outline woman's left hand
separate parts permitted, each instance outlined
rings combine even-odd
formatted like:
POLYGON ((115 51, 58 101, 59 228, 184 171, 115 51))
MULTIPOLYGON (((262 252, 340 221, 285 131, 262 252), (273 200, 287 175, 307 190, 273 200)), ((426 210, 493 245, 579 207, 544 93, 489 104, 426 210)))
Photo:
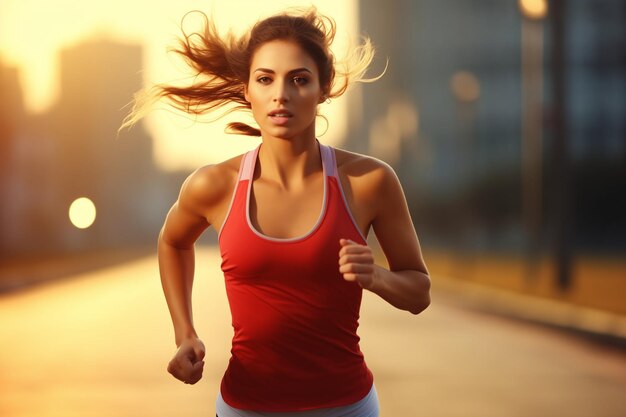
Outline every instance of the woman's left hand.
POLYGON ((343 274, 344 279, 347 281, 357 282, 363 289, 371 289, 376 279, 375 272, 374 258, 370 247, 358 244, 348 239, 340 239, 341 248, 339 252, 339 272, 343 274))

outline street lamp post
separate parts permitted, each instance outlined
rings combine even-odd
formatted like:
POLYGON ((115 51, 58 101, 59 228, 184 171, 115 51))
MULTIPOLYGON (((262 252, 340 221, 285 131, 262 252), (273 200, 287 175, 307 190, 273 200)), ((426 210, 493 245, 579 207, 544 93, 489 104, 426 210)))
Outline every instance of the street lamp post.
MULTIPOLYGON (((523 16, 522 25, 522 50, 523 126, 522 131, 523 141, 524 213, 530 235, 531 257, 535 252, 541 229, 541 193, 542 121, 541 102, 543 86, 542 68, 543 38, 542 20, 548 15, 548 0, 519 0, 519 7, 523 16), (533 50, 532 44, 537 45, 533 50)), ((556 280, 559 288, 565 290, 571 285, 571 234, 569 192, 569 162, 567 141, 565 66, 565 0, 552 0, 550 7, 552 43, 551 67, 552 81, 551 93, 553 99, 551 117, 553 136, 552 152, 554 163, 552 170, 554 174, 553 188, 554 210, 554 253, 556 264, 556 280)))
POLYGON ((519 8, 522 14, 521 39, 521 70, 522 92, 522 136, 521 140, 522 166, 522 211, 523 221, 527 234, 528 277, 533 278, 537 273, 537 262, 541 243, 543 162, 543 87, 544 83, 543 70, 543 39, 544 35, 543 20, 547 13, 547 5, 546 0, 519 0, 519 8))
POLYGON ((554 156, 554 174, 555 228, 555 254, 558 286, 564 291, 571 285, 572 249, 572 231, 571 216, 573 208, 570 202, 570 169, 569 152, 567 138, 567 96, 565 54, 565 43, 566 23, 565 12, 567 1, 563 0, 552 0, 551 29, 553 42, 552 65, 552 90, 553 100, 552 123, 554 134, 553 152, 554 156))

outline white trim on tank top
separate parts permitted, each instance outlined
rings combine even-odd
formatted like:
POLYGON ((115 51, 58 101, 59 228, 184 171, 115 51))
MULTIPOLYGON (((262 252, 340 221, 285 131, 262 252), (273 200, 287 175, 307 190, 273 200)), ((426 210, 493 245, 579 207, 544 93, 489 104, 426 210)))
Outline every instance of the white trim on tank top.
POLYGON ((252 226, 249 215, 249 205, 252 180, 259 150, 262 144, 258 145, 256 148, 245 153, 242 158, 238 175, 238 180, 232 192, 232 194, 225 218, 218 234, 218 241, 230 215, 240 181, 249 180, 248 189, 246 195, 246 217, 248 225, 253 232, 262 238, 266 240, 278 242, 293 242, 302 240, 311 235, 318 227, 326 212, 327 206, 328 177, 331 176, 335 178, 346 210, 353 224, 363 241, 367 243, 367 237, 363 233, 358 224, 351 210, 338 173, 335 150, 331 147, 322 144, 316 139, 319 146, 324 176, 324 194, 321 213, 316 223, 310 231, 301 237, 287 238, 276 238, 264 235, 258 231, 252 226))
POLYGON ((318 142, 322 161, 323 177, 323 197, 321 210, 316 222, 312 228, 303 235, 290 238, 279 238, 266 235, 257 230, 253 225, 250 216, 250 206, 252 187, 253 182, 252 178, 258 155, 260 146, 256 149, 252 157, 252 163, 249 165, 248 172, 244 173, 243 180, 250 178, 248 185, 246 196, 246 218, 247 224, 251 231, 264 240, 275 242, 296 242, 301 241, 309 237, 317 231, 323 220, 327 211, 328 201, 328 176, 327 167, 329 162, 327 153, 323 149, 324 145, 318 142))

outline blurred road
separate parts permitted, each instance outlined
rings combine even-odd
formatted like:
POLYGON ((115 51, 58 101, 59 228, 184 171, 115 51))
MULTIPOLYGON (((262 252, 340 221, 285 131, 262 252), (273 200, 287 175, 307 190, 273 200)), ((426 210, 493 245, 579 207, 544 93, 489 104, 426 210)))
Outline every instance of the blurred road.
MULTIPOLYGON (((194 304, 196 326, 207 347, 205 378, 195 386, 187 386, 171 378, 164 369, 175 348, 168 313, 161 291, 155 257, 149 257, 77 276, 22 292, 0 295, 0 417, 213 416, 216 393, 229 356, 231 327, 217 249, 204 247, 198 250, 194 304)), ((435 276, 433 305, 418 317, 396 310, 374 295, 366 294, 363 302, 360 335, 367 362, 374 373, 380 400, 382 417, 415 416, 442 417, 626 417, 626 353, 557 331, 469 310, 459 305, 438 288, 435 276)))

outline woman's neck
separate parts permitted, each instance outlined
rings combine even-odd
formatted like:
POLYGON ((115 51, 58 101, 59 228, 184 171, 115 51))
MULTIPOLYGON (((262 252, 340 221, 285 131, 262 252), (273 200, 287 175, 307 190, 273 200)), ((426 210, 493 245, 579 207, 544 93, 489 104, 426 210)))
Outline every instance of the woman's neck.
POLYGON ((322 166, 319 146, 314 134, 286 139, 271 137, 263 137, 263 142, 259 151, 259 160, 255 171, 255 178, 260 178, 274 183, 285 189, 298 188, 303 186, 307 178, 312 174, 322 171, 322 166))

